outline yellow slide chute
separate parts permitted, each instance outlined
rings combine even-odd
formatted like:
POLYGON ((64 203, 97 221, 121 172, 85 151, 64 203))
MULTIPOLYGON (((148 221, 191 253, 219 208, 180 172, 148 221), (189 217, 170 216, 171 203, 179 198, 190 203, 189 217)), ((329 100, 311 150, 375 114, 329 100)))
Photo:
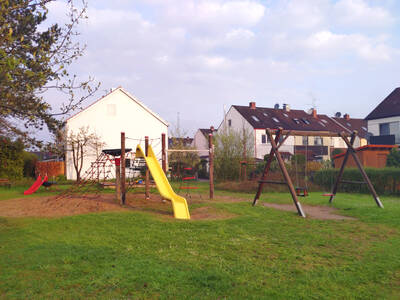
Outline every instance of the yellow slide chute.
POLYGON ((144 152, 138 144, 136 151, 136 158, 145 158, 146 163, 155 182, 158 190, 162 197, 172 202, 173 209, 174 213, 174 217, 178 219, 190 219, 189 209, 185 198, 180 196, 176 194, 173 190, 152 149, 152 148, 149 144, 148 149, 148 155, 146 156, 144 152))

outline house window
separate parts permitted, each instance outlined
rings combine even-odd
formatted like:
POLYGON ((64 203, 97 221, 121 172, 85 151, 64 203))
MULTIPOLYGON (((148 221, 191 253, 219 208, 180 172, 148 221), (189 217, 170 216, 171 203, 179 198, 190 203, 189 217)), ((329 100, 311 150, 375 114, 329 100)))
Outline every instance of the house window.
POLYGON ((307 136, 303 136, 302 139, 302 144, 304 145, 308 145, 308 137, 307 136))
POLYGON ((277 123, 279 123, 279 120, 277 118, 273 117, 271 118, 277 123))
POLYGON ((230 119, 228 119, 228 126, 231 127, 232 125, 232 120, 230 119))
POLYGON ((300 123, 299 119, 295 118, 293 118, 293 120, 296 124, 300 124, 300 123))
POLYGON ((116 116, 116 104, 108 104, 107 107, 107 115, 110 116, 116 116))
POLYGON ((315 137, 314 140, 314 145, 322 145, 323 142, 322 137, 315 137))
POLYGON ((259 120, 256 116, 253 115, 251 116, 253 119, 254 120, 258 122, 259 122, 259 120))
POLYGON ((305 124, 309 125, 310 124, 309 120, 305 119, 307 118, 302 118, 302 120, 305 124))
POLYGON ((390 135, 389 123, 383 123, 379 125, 379 129, 380 135, 390 135))
POLYGON ((266 143, 266 135, 262 134, 264 135, 261 135, 261 143, 264 144, 266 143))

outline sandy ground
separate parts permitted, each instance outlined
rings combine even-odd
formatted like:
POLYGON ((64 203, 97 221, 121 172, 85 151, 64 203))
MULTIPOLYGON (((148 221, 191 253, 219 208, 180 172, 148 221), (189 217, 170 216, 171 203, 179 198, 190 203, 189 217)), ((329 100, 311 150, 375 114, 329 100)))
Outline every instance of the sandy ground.
MULTIPOLYGON (((128 211, 132 210, 149 212, 164 218, 173 218, 172 204, 168 201, 163 201, 159 195, 152 194, 150 198, 146 201, 143 194, 138 194, 128 193, 125 206, 119 205, 115 199, 115 194, 100 194, 78 195, 59 197, 54 196, 44 197, 23 197, 15 199, 0 201, 0 216, 7 217, 58 217, 99 212, 114 211, 128 211)), ((343 216, 338 214, 338 210, 333 207, 302 205, 304 211, 309 218, 332 220, 354 220, 354 218, 343 216)), ((191 219, 196 220, 204 220, 223 219, 235 217, 235 215, 222 211, 210 206, 203 206, 196 209, 190 209, 191 219)), ((226 196, 218 196, 216 200, 209 200, 206 195, 194 194, 187 198, 188 204, 205 204, 215 202, 245 202, 252 203, 248 199, 234 198, 226 196)), ((264 203, 261 205, 280 210, 297 212, 294 204, 285 204, 264 203)))
MULTIPOLYGON (((320 206, 314 206, 306 205, 302 204, 303 210, 307 218, 319 219, 328 220, 356 220, 355 218, 344 216, 338 214, 338 209, 332 207, 320 206)), ((287 211, 291 211, 297 213, 297 210, 294 204, 282 204, 268 203, 264 203, 261 205, 268 207, 281 210, 287 211)))
MULTIPOLYGON (((58 217, 76 215, 90 213, 112 211, 129 211, 133 210, 140 211, 144 211, 164 217, 169 218, 173 218, 172 204, 168 201, 163 201, 159 195, 152 194, 149 200, 145 200, 143 194, 128 194, 125 207, 120 205, 115 201, 115 194, 100 194, 96 195, 74 196, 59 198, 55 196, 47 197, 38 197, 20 198, 0 201, 0 216, 7 217, 58 217)), ((204 206, 199 208, 190 210, 192 220, 223 219, 230 218, 235 216, 208 206, 204 206)), ((193 197, 193 200, 188 198, 189 206, 192 201, 198 203, 203 200, 198 197, 193 197)))

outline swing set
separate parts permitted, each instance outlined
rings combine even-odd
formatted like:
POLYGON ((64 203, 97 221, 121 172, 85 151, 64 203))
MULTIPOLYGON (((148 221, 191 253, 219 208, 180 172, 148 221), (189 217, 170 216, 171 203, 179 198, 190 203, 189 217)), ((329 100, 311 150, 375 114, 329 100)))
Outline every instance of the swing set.
POLYGON ((266 132, 271 144, 271 150, 262 175, 258 183, 259 183, 257 191, 252 205, 255 206, 262 193, 264 184, 282 184, 287 185, 299 215, 302 217, 306 217, 306 216, 298 199, 299 195, 304 197, 308 195, 307 187, 294 187, 281 155, 279 149, 291 135, 296 136, 333 137, 341 137, 347 146, 347 150, 344 157, 343 161, 331 193, 329 194, 324 194, 324 196, 330 196, 329 203, 331 203, 336 195, 340 183, 362 184, 366 184, 378 207, 383 209, 383 206, 373 186, 360 161, 353 146, 358 133, 357 130, 350 134, 343 132, 338 133, 326 131, 311 131, 283 130, 283 128, 273 129, 267 128, 266 132), (364 181, 360 182, 346 181, 342 181, 343 172, 350 155, 352 156, 362 176, 364 181), (271 165, 274 157, 276 157, 278 164, 284 178, 284 181, 275 181, 267 180, 271 165), (275 139, 273 136, 275 133, 275 139))

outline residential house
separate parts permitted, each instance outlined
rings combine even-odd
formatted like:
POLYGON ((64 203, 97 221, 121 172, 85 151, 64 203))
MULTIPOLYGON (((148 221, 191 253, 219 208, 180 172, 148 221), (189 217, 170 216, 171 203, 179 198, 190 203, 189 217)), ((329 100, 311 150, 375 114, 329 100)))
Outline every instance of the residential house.
POLYGON ((195 149, 199 150, 203 150, 204 151, 199 151, 198 153, 201 158, 207 158, 208 160, 209 153, 209 149, 208 151, 209 145, 209 135, 211 134, 215 134, 216 132, 213 126, 211 126, 210 129, 206 129, 202 128, 203 129, 198 129, 195 134, 194 137, 192 145, 195 149))
MULTIPOLYGON (((346 116, 345 121, 338 118, 332 118, 326 115, 318 114, 316 110, 312 109, 308 112, 291 109, 289 105, 285 103, 281 109, 278 104, 273 108, 257 107, 255 102, 250 102, 248 106, 232 105, 226 114, 223 121, 218 128, 218 132, 222 132, 225 130, 234 130, 238 132, 244 130, 250 133, 254 141, 254 157, 258 159, 263 159, 265 155, 270 153, 271 146, 266 135, 265 128, 275 129, 281 127, 286 130, 313 131, 320 131, 343 132, 351 133, 355 130, 363 129, 362 136, 368 132, 362 128, 366 126, 365 122, 359 122, 360 119, 353 120, 346 116)), ((291 154, 306 154, 308 160, 325 160, 330 158, 331 152, 334 148, 346 148, 345 142, 339 137, 324 137, 290 136, 281 147, 279 151, 291 154)), ((365 142, 363 137, 358 137, 355 142, 355 146, 358 147, 365 142)))
MULTIPOLYGON (((104 145, 103 149, 119 149, 121 146, 121 132, 125 132, 126 139, 125 144, 126 148, 131 148, 134 152, 138 143, 144 148, 144 137, 148 136, 156 154, 161 158, 161 135, 164 134, 168 137, 168 123, 157 114, 151 110, 136 98, 121 87, 113 90, 93 103, 83 110, 66 120, 66 129, 68 133, 73 132, 77 133, 81 127, 89 127, 89 132, 97 134, 104 145)), ((68 179, 76 179, 72 158, 72 151, 67 149, 66 156, 66 174, 68 179)), ((87 170, 96 159, 96 154, 92 151, 86 156, 82 170, 82 175, 87 170)))
POLYGON ((400 88, 397 88, 385 98, 365 119, 368 123, 368 131, 373 135, 370 139, 370 143, 373 144, 387 145, 400 144, 400 88))

